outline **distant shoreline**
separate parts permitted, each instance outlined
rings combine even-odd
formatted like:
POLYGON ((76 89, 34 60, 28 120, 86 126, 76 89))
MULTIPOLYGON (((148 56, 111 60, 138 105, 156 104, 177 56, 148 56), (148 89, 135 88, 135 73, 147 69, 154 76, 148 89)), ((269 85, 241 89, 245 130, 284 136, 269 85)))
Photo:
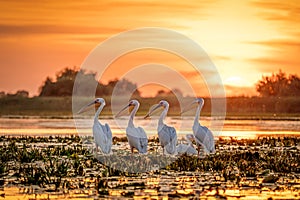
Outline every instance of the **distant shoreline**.
MULTIPOLYGON (((300 121, 300 114, 298 115, 291 115, 293 114, 281 116, 265 115, 251 115, 247 116, 243 115, 238 115, 234 114, 236 115, 227 115, 224 120, 262 120, 283 121, 300 121)), ((74 119, 72 115, 56 115, 50 116, 44 115, 40 116, 36 115, 0 115, 0 118, 5 119, 74 119)), ((98 118, 101 119, 112 119, 115 118, 111 115, 102 115, 98 118)), ((202 117, 209 118, 215 118, 217 119, 222 117, 214 116, 213 117, 206 115, 202 115, 202 117)), ((78 116, 75 118, 82 119, 90 118, 90 117, 86 115, 87 116, 78 116)), ((181 118, 181 116, 173 115, 171 115, 167 117, 174 118, 181 118)), ((141 118, 144 116, 138 116, 135 118, 141 118)), ((192 115, 188 116, 184 116, 187 117, 195 117, 192 115)))
MULTIPOLYGON (((226 119, 243 120, 285 120, 300 121, 300 98, 294 97, 283 97, 279 98, 275 97, 270 98, 252 97, 228 97, 226 100, 226 119)), ((0 98, 0 118, 24 118, 71 119, 73 118, 72 111, 72 97, 68 96, 69 97, 32 97, 34 98, 10 97, 0 98)), ((180 117, 181 107, 177 99, 172 97, 157 97, 153 98, 142 98, 138 99, 141 104, 136 116, 145 116, 151 106, 159 102, 160 99, 166 99, 170 105, 168 116, 173 117, 180 117)), ((200 116, 206 117, 210 117, 212 109, 212 99, 208 98, 205 98, 205 103, 200 116)), ((111 97, 107 96, 105 99, 107 104, 101 113, 100 117, 112 117, 111 105, 111 97)), ((81 104, 76 106, 75 110, 92 100, 92 99, 84 97, 81 104)), ((94 113, 92 109, 88 112, 75 117, 83 118, 94 113)), ((184 100, 188 103, 192 102, 193 98, 190 97, 184 100)), ((225 100, 217 98, 213 100, 217 103, 225 100)), ((194 110, 189 113, 184 114, 194 116, 194 110)), ((123 103, 125 99, 120 99, 123 103)), ((217 116, 216 111, 213 116, 217 116)))

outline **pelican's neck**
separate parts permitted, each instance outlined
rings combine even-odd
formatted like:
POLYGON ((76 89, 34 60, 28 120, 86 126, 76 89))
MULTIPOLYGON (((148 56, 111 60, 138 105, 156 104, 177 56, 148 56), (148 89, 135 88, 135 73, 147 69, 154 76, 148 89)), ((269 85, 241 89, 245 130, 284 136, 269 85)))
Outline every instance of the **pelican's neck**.
POLYGON ((139 108, 139 104, 137 104, 133 107, 135 108, 131 111, 129 120, 128 125, 130 127, 134 127, 133 120, 134 116, 135 116, 137 111, 139 108))
POLYGON ((190 140, 189 145, 190 147, 194 148, 194 146, 192 142, 190 140))
POLYGON ((198 124, 199 123, 200 113, 202 109, 203 105, 204 104, 199 104, 197 108, 194 121, 194 125, 198 124))
POLYGON ((187 138, 187 142, 189 146, 193 147, 193 145, 192 141, 191 141, 188 139, 187 138))
POLYGON ((97 122, 98 121, 98 117, 102 110, 105 105, 103 104, 101 104, 97 110, 94 117, 94 122, 97 122))
POLYGON ((165 118, 167 114, 169 108, 168 104, 164 109, 160 116, 158 124, 158 126, 163 126, 163 121, 165 118))

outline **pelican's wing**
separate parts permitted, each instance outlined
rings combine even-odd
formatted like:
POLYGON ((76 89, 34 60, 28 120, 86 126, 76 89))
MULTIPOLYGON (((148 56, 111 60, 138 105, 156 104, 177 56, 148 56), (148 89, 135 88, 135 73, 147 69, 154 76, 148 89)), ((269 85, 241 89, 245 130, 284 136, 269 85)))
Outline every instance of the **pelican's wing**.
POLYGON ((136 128, 134 127, 127 127, 126 129, 126 133, 128 141, 130 146, 135 148, 138 149, 139 145, 139 141, 140 137, 138 137, 138 133, 139 134, 136 128))
POLYGON ((95 142, 99 147, 100 145, 101 135, 103 135, 103 131, 101 127, 100 123, 94 123, 93 128, 93 135, 95 142))
POLYGON ((160 142, 163 147, 166 147, 166 151, 171 154, 174 154, 176 152, 177 136, 176 131, 174 127, 169 127, 171 126, 164 125, 160 130, 158 134, 159 134, 159 138, 160 142))
POLYGON ((112 141, 112 132, 108 124, 107 123, 103 126, 103 130, 105 130, 105 132, 109 141, 112 141))
POLYGON ((98 121, 94 123, 93 130, 93 134, 96 145, 100 147, 101 151, 106 154, 110 153, 111 152, 112 140, 112 134, 110 129, 108 125, 107 124, 103 125, 99 123, 98 121))
POLYGON ((177 136, 175 128, 165 125, 163 125, 161 129, 158 132, 160 143, 164 146, 171 142, 171 141, 175 139, 177 140, 177 136))
POLYGON ((202 145, 203 147, 204 143, 204 140, 206 136, 206 131, 207 133, 208 128, 204 126, 202 126, 199 124, 198 124, 193 127, 193 131, 196 142, 198 145, 202 145))
POLYGON ((190 155, 197 155, 198 154, 197 150, 193 147, 189 145, 188 149, 187 149, 186 153, 190 155))
POLYGON ((146 132, 145 132, 143 128, 139 127, 137 127, 138 131, 138 137, 143 138, 147 138, 146 132))
POLYGON ((101 151, 104 145, 105 145, 105 141, 104 141, 106 136, 105 135, 102 128, 101 124, 99 122, 95 122, 93 126, 93 134, 94 140, 97 146, 99 146, 101 149, 101 151))
POLYGON ((108 124, 106 123, 105 125, 101 125, 104 133, 106 137, 104 137, 105 147, 105 148, 104 152, 107 153, 111 153, 112 141, 112 133, 110 128, 108 124))
POLYGON ((197 151, 193 146, 185 144, 179 144, 178 146, 177 144, 176 150, 177 148, 177 153, 182 154, 186 153, 190 155, 196 155, 198 152, 197 151))
POLYGON ((148 139, 146 134, 144 130, 140 127, 137 128, 133 127, 127 127, 126 130, 126 132, 128 140, 130 146, 136 148, 139 152, 140 153, 146 153, 147 151, 148 139))
POLYGON ((160 144, 164 147, 165 146, 169 143, 170 143, 171 139, 170 132, 168 129, 168 126, 164 125, 163 126, 159 131, 158 129, 158 136, 160 144))
POLYGON ((140 140, 139 138, 141 148, 140 153, 145 153, 147 152, 148 140, 146 133, 143 128, 139 127, 137 128, 140 135, 140 140))
POLYGON ((206 126, 202 126, 199 124, 198 124, 196 129, 192 129, 194 130, 194 134, 196 142, 203 146, 207 152, 214 152, 215 145, 214 142, 214 138, 212 133, 206 126))
POLYGON ((206 136, 204 140, 204 144, 206 149, 208 153, 215 153, 215 144, 214 137, 211 131, 207 128, 206 136))
POLYGON ((178 144, 176 148, 178 153, 181 154, 185 153, 188 148, 189 145, 183 144, 179 144, 179 146, 178 144))

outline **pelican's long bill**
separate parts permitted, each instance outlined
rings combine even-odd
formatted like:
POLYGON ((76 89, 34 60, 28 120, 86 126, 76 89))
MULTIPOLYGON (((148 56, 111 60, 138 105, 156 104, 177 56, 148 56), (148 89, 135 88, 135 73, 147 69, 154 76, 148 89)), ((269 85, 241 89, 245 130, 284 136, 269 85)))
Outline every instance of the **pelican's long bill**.
POLYGON ((97 103, 96 101, 92 101, 92 102, 82 107, 77 113, 78 114, 80 114, 87 111, 89 108, 91 106, 97 103))
POLYGON ((126 109, 132 105, 130 104, 127 105, 118 112, 115 116, 115 118, 119 117, 119 116, 121 113, 122 112, 126 109))
POLYGON ((149 110, 148 114, 143 118, 146 119, 151 116, 152 113, 163 105, 159 104, 157 104, 156 106, 149 110))
POLYGON ((195 138, 193 134, 188 134, 185 136, 185 140, 190 144, 193 144, 193 141, 195 141, 195 138))

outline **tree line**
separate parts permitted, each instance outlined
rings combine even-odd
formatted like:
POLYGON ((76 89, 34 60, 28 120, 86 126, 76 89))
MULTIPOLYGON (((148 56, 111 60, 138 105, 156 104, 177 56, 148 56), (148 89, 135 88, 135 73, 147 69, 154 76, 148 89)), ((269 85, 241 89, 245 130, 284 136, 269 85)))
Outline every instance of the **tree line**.
POLYGON ((106 85, 96 80, 96 73, 92 72, 88 72, 85 70, 75 68, 69 68, 67 67, 62 70, 56 74, 55 81, 49 77, 47 77, 43 84, 40 88, 39 96, 72 96, 74 83, 77 76, 80 78, 80 81, 84 82, 83 87, 80 92, 81 95, 90 94, 91 85, 97 85, 95 93, 96 96, 111 96, 116 85, 118 84, 119 89, 117 92, 121 95, 127 93, 132 93, 136 96, 140 96, 140 92, 137 88, 137 84, 133 83, 126 79, 119 80, 117 79, 109 81, 106 85))
MULTIPOLYGON (((85 84, 81 84, 79 94, 83 96, 86 94, 92 94, 91 88, 92 90, 96 84, 97 85, 95 93, 96 96, 111 96, 114 91, 117 95, 131 94, 135 97, 141 97, 141 93, 138 89, 136 84, 126 79, 117 80, 119 79, 110 80, 106 85, 96 80, 96 73, 92 72, 88 72, 82 69, 78 70, 76 67, 72 68, 67 67, 60 71, 56 75, 55 80, 49 77, 46 78, 39 90, 39 96, 72 96, 73 92, 73 88, 76 77, 85 84)), ((178 89, 175 89, 167 91, 163 90, 159 90, 156 95, 156 97, 164 97, 168 96, 172 97, 176 94, 182 96, 182 92, 178 89)))
MULTIPOLYGON (((112 80, 105 84, 101 83, 96 80, 96 73, 86 71, 81 69, 79 70, 76 68, 69 68, 67 67, 62 70, 56 74, 56 80, 54 81, 48 76, 45 81, 41 87, 39 96, 72 96, 74 82, 77 75, 86 83, 97 84, 95 96, 111 96, 114 89, 118 83, 118 94, 133 93, 134 96, 140 97, 140 92, 135 84, 126 79, 118 80, 119 79, 112 80)), ((263 76, 261 80, 256 83, 256 90, 261 97, 283 97, 300 96, 300 78, 296 75, 288 75, 280 70, 280 71, 269 76, 263 76)), ((169 91, 159 90, 156 96, 173 96, 175 92, 177 94, 181 94, 180 90, 176 89, 173 91, 169 91)), ((82 91, 89 91, 89 85, 86 85, 82 91)))
MULTIPOLYGON (((89 84, 83 84, 85 88, 81 89, 83 95, 92 93, 90 85, 97 85, 95 93, 96 96, 111 96, 114 90, 116 85, 118 84, 118 89, 116 92, 121 95, 123 94, 130 93, 134 95, 132 96, 140 97, 140 92, 138 89, 136 84, 126 79, 119 80, 115 79, 110 81, 106 84, 101 83, 96 80, 96 73, 92 72, 87 72, 86 70, 75 68, 77 67, 72 68, 66 67, 57 73, 54 79, 47 77, 39 89, 39 96, 72 96, 73 92, 73 88, 76 77, 79 76, 80 80, 89 84)), ((261 97, 296 97, 300 96, 300 77, 296 75, 290 74, 288 75, 280 70, 280 71, 269 76, 262 76, 261 80, 256 83, 256 90, 261 97)), ((5 97, 29 97, 29 92, 25 90, 18 90, 15 94, 0 92, 0 98, 5 97)), ((169 91, 159 90, 156 95, 156 97, 160 97, 173 96, 176 94, 182 95, 181 91, 177 89, 172 90, 174 91, 169 91)))
POLYGON ((296 75, 291 75, 293 74, 288 75, 280 70, 279 71, 278 73, 274 73, 270 76, 263 76, 262 79, 257 82, 256 87, 257 92, 263 97, 287 97, 300 96, 300 78, 296 75))

